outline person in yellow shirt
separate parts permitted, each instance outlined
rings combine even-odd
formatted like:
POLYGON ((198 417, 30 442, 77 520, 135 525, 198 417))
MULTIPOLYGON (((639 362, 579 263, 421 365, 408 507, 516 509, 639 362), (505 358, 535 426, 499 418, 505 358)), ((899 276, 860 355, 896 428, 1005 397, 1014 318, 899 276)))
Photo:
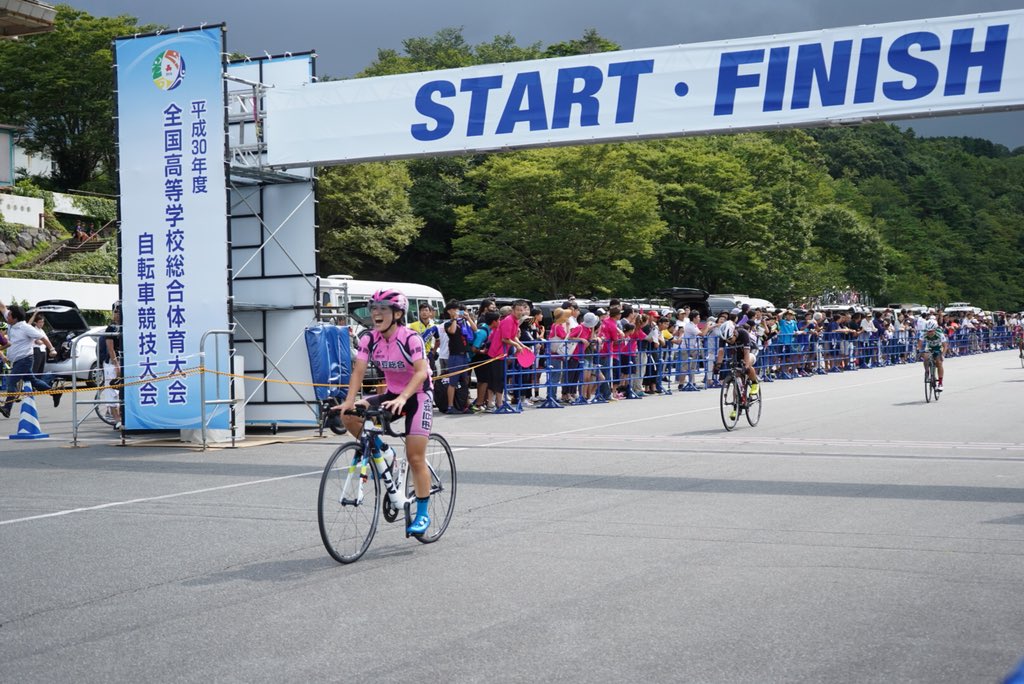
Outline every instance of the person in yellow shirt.
POLYGON ((669 389, 671 385, 671 352, 674 336, 671 329, 672 319, 666 314, 658 317, 658 330, 657 334, 660 338, 660 344, 657 352, 657 375, 655 387, 656 393, 661 394, 665 393, 665 387, 664 382, 668 373, 669 389))
POLYGON ((439 334, 436 327, 436 323, 434 319, 435 311, 429 304, 424 303, 419 306, 418 315, 418 319, 409 325, 410 329, 420 334, 424 342, 424 349, 428 362, 433 373, 437 373, 436 363, 437 357, 437 346, 439 334))

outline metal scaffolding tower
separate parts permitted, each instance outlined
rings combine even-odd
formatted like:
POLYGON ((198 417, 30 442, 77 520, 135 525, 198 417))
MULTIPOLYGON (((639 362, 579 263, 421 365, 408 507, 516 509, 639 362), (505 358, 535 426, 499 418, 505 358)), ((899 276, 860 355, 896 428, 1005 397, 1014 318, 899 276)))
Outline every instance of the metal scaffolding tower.
POLYGON ((317 255, 315 233, 315 179, 312 169, 294 169, 285 173, 267 167, 264 135, 265 92, 276 85, 293 86, 314 81, 315 54, 289 54, 230 62, 225 75, 228 90, 229 234, 234 348, 245 360, 245 375, 265 379, 245 381, 244 412, 247 425, 315 425, 319 421, 313 387, 286 383, 310 383, 310 372, 303 331, 316 318, 317 280, 317 255))

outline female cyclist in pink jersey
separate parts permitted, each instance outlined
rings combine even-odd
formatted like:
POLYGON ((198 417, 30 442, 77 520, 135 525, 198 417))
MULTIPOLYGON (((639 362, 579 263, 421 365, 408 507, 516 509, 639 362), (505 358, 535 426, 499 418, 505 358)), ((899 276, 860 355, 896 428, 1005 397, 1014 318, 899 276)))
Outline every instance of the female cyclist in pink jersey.
POLYGON ((417 511, 407 531, 410 535, 422 535, 430 525, 428 510, 431 477, 426 461, 426 450, 432 425, 432 401, 430 371, 421 336, 404 325, 404 316, 408 308, 407 298, 394 289, 382 289, 373 294, 369 303, 373 329, 362 336, 351 374, 347 397, 343 403, 332 410, 342 411, 342 419, 348 431, 357 439, 362 429, 362 419, 343 413, 358 404, 385 408, 394 414, 405 416, 406 453, 417 495, 417 511), (362 385, 366 368, 370 359, 380 368, 386 379, 386 393, 366 397, 357 403, 356 397, 362 385))

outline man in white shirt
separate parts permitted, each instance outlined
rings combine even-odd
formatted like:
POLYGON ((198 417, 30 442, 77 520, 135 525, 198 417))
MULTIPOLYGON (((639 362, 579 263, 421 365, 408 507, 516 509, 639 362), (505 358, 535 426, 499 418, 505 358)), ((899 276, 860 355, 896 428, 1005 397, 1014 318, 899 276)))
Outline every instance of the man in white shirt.
MULTIPOLYGON (((0 412, 5 418, 10 416, 16 393, 20 392, 23 383, 28 380, 35 391, 47 391, 51 389, 50 379, 36 377, 32 372, 34 346, 39 343, 46 346, 50 356, 56 356, 56 350, 43 331, 27 323, 25 311, 19 305, 12 305, 8 308, 0 301, 0 313, 9 324, 8 336, 11 344, 6 353, 13 367, 7 377, 5 389, 7 393, 7 400, 0 408, 0 412)), ((53 394, 53 403, 55 407, 60 403, 61 394, 53 394)))
POLYGON ((679 362, 677 368, 677 382, 679 391, 685 391, 687 387, 695 388, 693 377, 699 365, 703 352, 700 338, 703 334, 699 326, 700 320, 700 314, 696 311, 690 311, 683 320, 682 318, 679 362))

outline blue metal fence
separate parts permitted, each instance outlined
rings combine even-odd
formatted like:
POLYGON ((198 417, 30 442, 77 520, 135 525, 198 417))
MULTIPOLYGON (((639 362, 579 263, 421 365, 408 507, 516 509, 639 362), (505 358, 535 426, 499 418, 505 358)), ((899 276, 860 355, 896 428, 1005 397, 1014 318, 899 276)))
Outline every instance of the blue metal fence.
MULTIPOLYGON (((628 340, 597 347, 592 341, 577 339, 524 342, 534 351, 536 362, 524 368, 511 353, 502 361, 505 387, 495 413, 519 413, 530 396, 539 397, 537 408, 554 409, 572 405, 598 404, 616 400, 636 400, 651 394, 670 394, 674 391, 696 392, 721 386, 714 372, 716 364, 727 368, 734 349, 725 347, 717 336, 683 338, 666 345, 630 344, 628 340)), ((755 369, 762 381, 772 382, 832 373, 842 373, 916 362, 919 334, 913 331, 883 332, 832 332, 814 333, 799 332, 785 345, 774 339, 756 348, 755 369)), ((948 356, 953 357, 997 351, 1012 348, 1011 332, 1004 326, 990 329, 959 330, 948 338, 948 356)))

